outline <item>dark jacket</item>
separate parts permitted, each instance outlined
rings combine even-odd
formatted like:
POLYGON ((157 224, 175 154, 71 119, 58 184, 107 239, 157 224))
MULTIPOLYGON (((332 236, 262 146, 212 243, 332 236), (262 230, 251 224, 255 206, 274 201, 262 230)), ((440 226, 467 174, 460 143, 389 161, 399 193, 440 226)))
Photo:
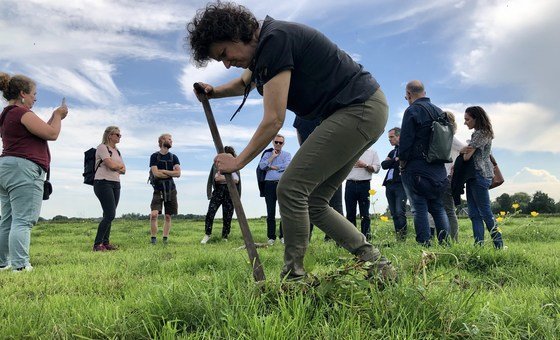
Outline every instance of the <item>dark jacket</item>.
MULTIPOLYGON (((257 180, 260 196, 261 197, 265 197, 264 192, 265 179, 266 175, 266 170, 260 169, 260 168, 257 164, 256 172, 257 180)), ((268 152, 271 152, 274 148, 269 148, 265 150, 262 152, 260 159, 268 152)))
POLYGON ((466 183, 469 179, 475 178, 476 170, 471 156, 470 160, 466 161, 463 159, 463 155, 459 155, 456 159, 454 163, 453 174, 451 182, 451 188, 454 204, 457 206, 461 204, 461 196, 464 192, 464 187, 466 183))
POLYGON ((431 116, 437 117, 442 115, 441 109, 431 103, 429 98, 425 97, 418 99, 407 108, 404 114, 402 122, 399 143, 399 160, 407 162, 403 171, 411 174, 420 175, 436 182, 445 181, 447 174, 443 163, 428 163, 423 155, 427 152, 431 133, 431 127, 433 120, 431 116))
POLYGON ((431 135, 432 117, 438 117, 443 115, 442 110, 438 107, 430 102, 429 98, 426 97, 415 100, 406 110, 403 117, 400 136, 399 151, 399 160, 408 161, 415 159, 424 159, 424 153, 428 151, 429 140, 431 135))
MULTIPOLYGON (((214 165, 212 165, 209 175, 207 185, 207 198, 211 200, 213 190, 215 190, 215 183, 214 178, 216 174, 216 169, 214 165)), ((236 184, 239 195, 240 198, 241 194, 241 179, 240 172, 238 171, 236 172, 239 178, 239 182, 236 184)))
POLYGON ((395 154, 399 155, 398 152, 399 146, 397 145, 394 149, 390 151, 387 157, 390 160, 385 160, 381 163, 381 167, 385 170, 393 169, 393 178, 389 183, 387 179, 389 172, 388 170, 385 177, 382 185, 385 186, 390 183, 401 183, 401 176, 399 166, 399 162, 395 160, 395 154))

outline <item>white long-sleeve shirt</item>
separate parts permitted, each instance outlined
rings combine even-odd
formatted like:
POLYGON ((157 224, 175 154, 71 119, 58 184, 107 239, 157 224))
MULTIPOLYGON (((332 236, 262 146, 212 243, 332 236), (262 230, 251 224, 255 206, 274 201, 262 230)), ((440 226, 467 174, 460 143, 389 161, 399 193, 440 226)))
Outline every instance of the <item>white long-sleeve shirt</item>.
POLYGON ((360 160, 367 164, 369 169, 373 169, 373 172, 368 171, 366 168, 354 167, 348 175, 346 179, 349 180, 358 181, 367 180, 371 180, 372 176, 372 173, 378 173, 381 167, 380 161, 377 152, 373 148, 369 148, 371 149, 366 150, 359 159, 360 160))

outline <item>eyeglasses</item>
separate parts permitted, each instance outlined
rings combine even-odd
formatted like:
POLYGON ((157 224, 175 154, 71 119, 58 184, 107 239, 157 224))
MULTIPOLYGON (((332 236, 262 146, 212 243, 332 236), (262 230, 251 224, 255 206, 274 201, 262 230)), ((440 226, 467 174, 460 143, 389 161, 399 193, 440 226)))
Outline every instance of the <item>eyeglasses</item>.
POLYGON ((120 138, 121 138, 121 134, 117 133, 113 133, 113 135, 115 135, 120 138))
POLYGON ((278 145, 281 145, 285 142, 279 141, 274 141, 274 143, 278 145))

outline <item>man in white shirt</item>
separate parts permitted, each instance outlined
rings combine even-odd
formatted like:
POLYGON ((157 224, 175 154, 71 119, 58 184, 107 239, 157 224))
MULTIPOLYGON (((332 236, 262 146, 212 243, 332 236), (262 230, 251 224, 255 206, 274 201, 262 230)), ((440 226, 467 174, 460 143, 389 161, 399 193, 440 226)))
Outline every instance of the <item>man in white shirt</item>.
POLYGON ((369 208, 370 202, 369 197, 370 183, 373 173, 378 173, 381 167, 378 155, 374 149, 370 148, 364 152, 356 163, 346 179, 345 194, 346 218, 356 226, 356 204, 358 205, 361 218, 361 231, 368 241, 371 239, 371 223, 369 213, 369 208))

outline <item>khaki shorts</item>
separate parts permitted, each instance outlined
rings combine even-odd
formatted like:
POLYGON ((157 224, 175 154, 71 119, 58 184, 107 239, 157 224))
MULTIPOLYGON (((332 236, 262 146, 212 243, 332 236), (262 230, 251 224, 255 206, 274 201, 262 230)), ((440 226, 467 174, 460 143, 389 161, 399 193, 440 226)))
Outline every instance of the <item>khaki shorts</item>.
POLYGON ((151 203, 151 207, 150 205, 152 211, 157 210, 159 214, 162 214, 162 205, 165 209, 165 215, 177 215, 178 211, 177 192, 175 189, 168 193, 169 196, 167 201, 164 201, 163 191, 155 190, 153 196, 151 203))

